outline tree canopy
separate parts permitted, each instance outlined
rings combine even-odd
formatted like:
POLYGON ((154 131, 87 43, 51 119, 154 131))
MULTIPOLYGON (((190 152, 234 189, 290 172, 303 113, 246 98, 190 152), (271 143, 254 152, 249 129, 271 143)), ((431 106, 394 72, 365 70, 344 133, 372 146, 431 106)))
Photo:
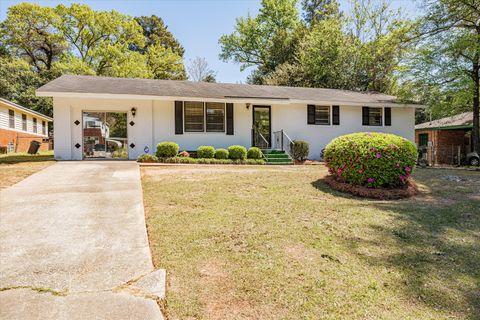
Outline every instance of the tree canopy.
POLYGON ((29 3, 21 3, 8 8, 7 17, 0 25, 0 58, 2 62, 0 78, 0 96, 51 115, 51 103, 48 99, 34 97, 34 90, 48 81, 64 73, 123 77, 133 77, 163 79, 187 79, 183 60, 184 49, 169 31, 161 18, 156 16, 131 17, 115 11, 96 11, 83 4, 59 5, 55 7, 46 7, 29 3))

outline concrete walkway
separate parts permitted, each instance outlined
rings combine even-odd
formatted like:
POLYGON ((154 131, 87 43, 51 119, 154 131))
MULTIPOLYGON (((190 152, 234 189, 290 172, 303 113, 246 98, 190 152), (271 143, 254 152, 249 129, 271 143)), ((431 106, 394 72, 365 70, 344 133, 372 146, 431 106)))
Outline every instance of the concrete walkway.
POLYGON ((144 218, 143 199, 138 164, 131 162, 59 162, 31 176, 14 186, 0 191, 0 319, 163 319, 156 302, 140 291, 125 290, 126 283, 136 280, 153 271, 144 218))

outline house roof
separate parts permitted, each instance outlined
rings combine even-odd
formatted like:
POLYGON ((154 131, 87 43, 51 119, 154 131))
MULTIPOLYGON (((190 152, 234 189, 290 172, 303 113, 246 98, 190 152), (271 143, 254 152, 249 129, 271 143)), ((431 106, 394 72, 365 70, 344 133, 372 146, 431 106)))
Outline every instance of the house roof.
POLYGON ((117 97, 153 99, 160 97, 202 99, 212 99, 234 101, 253 102, 263 100, 274 101, 278 103, 293 103, 297 102, 342 104, 363 105, 377 105, 395 104, 395 97, 386 94, 364 93, 344 90, 317 88, 287 87, 259 85, 195 82, 186 81, 119 78, 92 76, 63 75, 36 90, 37 96, 75 96, 108 97, 113 95, 117 97))
POLYGON ((15 109, 18 109, 25 113, 27 113, 38 117, 48 121, 50 122, 54 120, 53 119, 43 114, 33 110, 20 105, 8 100, 1 98, 0 99, 0 104, 6 105, 7 107, 15 109))
POLYGON ((432 121, 419 124, 415 126, 415 130, 435 129, 439 129, 472 128, 473 126, 473 112, 466 112, 454 116, 448 117, 443 118, 432 121))

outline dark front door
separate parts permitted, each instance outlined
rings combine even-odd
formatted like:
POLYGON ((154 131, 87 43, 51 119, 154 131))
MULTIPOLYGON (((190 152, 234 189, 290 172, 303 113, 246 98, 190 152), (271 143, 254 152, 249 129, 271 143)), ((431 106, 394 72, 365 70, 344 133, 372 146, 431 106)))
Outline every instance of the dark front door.
POLYGON ((252 145, 263 149, 267 149, 271 147, 271 106, 253 106, 253 116, 252 139, 252 145))

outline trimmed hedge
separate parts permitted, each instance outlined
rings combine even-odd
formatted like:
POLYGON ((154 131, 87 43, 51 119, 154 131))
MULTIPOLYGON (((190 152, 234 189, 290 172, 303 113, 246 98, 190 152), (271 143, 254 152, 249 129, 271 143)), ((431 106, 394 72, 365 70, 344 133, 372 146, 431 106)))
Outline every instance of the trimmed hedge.
POLYGON ((173 142, 164 142, 157 144, 157 148, 156 155, 158 158, 169 157, 173 157, 177 156, 179 150, 179 146, 177 143, 173 142))
POLYGON ((137 162, 148 163, 153 163, 158 162, 158 157, 154 156, 156 155, 146 154, 142 154, 137 158, 137 162))
POLYGON ((248 150, 247 154, 247 158, 250 159, 261 159, 262 157, 262 153, 260 149, 256 147, 252 147, 248 150))
POLYGON ((294 160, 301 161, 302 161, 306 160, 309 154, 309 143, 303 140, 294 140, 293 143, 293 156, 294 160))
POLYGON ((218 159, 227 159, 229 158, 229 154, 228 150, 221 148, 217 149, 216 148, 215 154, 215 158, 218 159))
POLYGON ((417 150, 415 145, 407 139, 392 134, 378 133, 355 133, 336 138, 329 143, 326 148, 324 154, 324 159, 330 173, 335 176, 337 180, 346 182, 355 185, 359 185, 377 188, 382 187, 393 187, 407 184, 409 178, 412 172, 417 159, 417 150))
POLYGON ((209 159, 214 158, 215 154, 215 148, 212 146, 201 146, 197 148, 197 156, 198 158, 202 158, 209 159))
POLYGON ((154 162, 163 163, 189 164, 222 164, 253 165, 261 165, 265 164, 265 161, 261 159, 247 159, 243 160, 221 159, 195 158, 186 157, 172 157, 168 158, 159 158, 154 162))
POLYGON ((244 147, 240 145, 235 145, 228 147, 229 157, 230 159, 235 160, 245 160, 247 157, 247 149, 244 147))

